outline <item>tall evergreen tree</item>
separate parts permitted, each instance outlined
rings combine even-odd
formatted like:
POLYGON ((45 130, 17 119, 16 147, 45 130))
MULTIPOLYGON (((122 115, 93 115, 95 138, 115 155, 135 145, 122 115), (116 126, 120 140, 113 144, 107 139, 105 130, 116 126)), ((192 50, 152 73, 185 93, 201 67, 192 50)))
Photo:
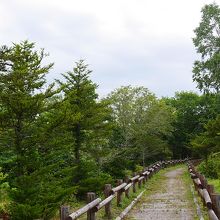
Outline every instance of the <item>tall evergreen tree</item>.
POLYGON ((29 43, 27 40, 19 44, 15 44, 11 47, 2 47, 0 51, 0 104, 1 138, 0 147, 3 154, 10 154, 13 156, 8 166, 2 166, 9 168, 9 181, 12 187, 16 189, 11 195, 12 200, 11 209, 12 219, 31 219, 48 216, 50 213, 44 214, 57 202, 58 198, 63 192, 58 192, 59 188, 55 177, 55 173, 52 164, 46 164, 45 157, 44 146, 41 139, 43 135, 39 135, 39 131, 42 131, 42 127, 45 122, 41 120, 43 115, 48 109, 48 99, 56 93, 53 89, 53 85, 46 87, 46 75, 54 64, 43 65, 43 60, 47 55, 44 50, 36 51, 34 43, 29 43), (57 184, 57 192, 54 187, 52 183, 57 184), (51 195, 51 190, 54 190, 51 195), (51 181, 50 185, 48 181, 51 181))
POLYGON ((66 80, 65 84, 59 81, 64 92, 64 99, 63 110, 66 116, 64 121, 66 130, 70 133, 71 141, 71 146, 74 157, 73 162, 77 167, 74 176, 74 183, 77 184, 81 180, 86 178, 86 174, 89 170, 83 170, 83 167, 87 165, 85 165, 83 159, 88 158, 95 160, 96 164, 100 164, 100 160, 99 156, 102 157, 108 144, 108 137, 110 130, 109 128, 110 124, 110 109, 107 102, 98 99, 98 95, 96 92, 97 85, 89 79, 91 71, 88 69, 88 65, 85 64, 83 60, 80 60, 73 69, 73 71, 68 72, 63 75, 66 80))

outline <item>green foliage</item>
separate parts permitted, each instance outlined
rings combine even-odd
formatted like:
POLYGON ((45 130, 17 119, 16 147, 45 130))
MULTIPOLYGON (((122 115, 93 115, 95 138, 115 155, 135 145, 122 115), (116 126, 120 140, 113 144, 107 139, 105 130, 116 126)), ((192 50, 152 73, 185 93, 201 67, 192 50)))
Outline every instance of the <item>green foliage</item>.
POLYGON ((114 149, 106 159, 106 160, 103 164, 103 169, 104 171, 117 179, 122 179, 128 174, 131 172, 130 170, 134 169, 132 160, 130 159, 132 158, 131 155, 128 150, 122 149, 114 149))
POLYGON ((196 36, 192 39, 198 53, 201 54, 201 61, 195 61, 193 71, 194 75, 193 76, 193 80, 196 81, 198 88, 206 93, 213 92, 218 93, 220 88, 219 66, 220 58, 219 52, 220 44, 220 32, 219 34, 220 26, 220 7, 215 3, 211 3, 213 4, 205 5, 202 9, 202 18, 200 23, 198 27, 194 31, 196 36))
POLYGON ((173 135, 169 137, 169 142, 171 149, 173 153, 173 157, 176 158, 182 157, 182 158, 193 155, 192 154, 191 141, 198 135, 204 131, 204 126, 210 119, 214 119, 220 110, 219 109, 219 96, 217 99, 215 95, 208 94, 210 95, 199 95, 195 93, 191 92, 181 92, 176 94, 174 98, 168 98, 164 99, 167 104, 170 105, 176 109, 175 113, 175 119, 172 124, 174 128, 173 131, 173 135))
POLYGON ((92 157, 86 156, 84 155, 81 159, 79 164, 75 167, 74 174, 73 178, 78 178, 79 180, 76 185, 77 190, 76 193, 79 199, 80 198, 84 198, 86 195, 86 193, 91 191, 94 192, 98 193, 98 194, 103 191, 103 189, 104 185, 108 183, 112 183, 113 181, 112 177, 108 174, 103 172, 99 167, 99 166, 96 162, 92 157))
POLYGON ((7 180, 6 179, 7 175, 3 174, 3 172, 1 172, 1 166, 0 168, 0 213, 7 213, 8 211, 8 207, 10 202, 9 198, 8 193, 10 189, 9 183, 5 181, 7 180))
POLYGON ((208 159, 204 161, 198 166, 198 170, 207 177, 210 178, 215 179, 219 179, 220 177, 220 159, 219 155, 220 153, 216 154, 211 154, 208 158, 208 159))
POLYGON ((212 105, 209 105, 207 108, 210 114, 210 122, 206 121, 203 123, 206 124, 204 132, 196 137, 192 142, 193 148, 197 154, 207 159, 208 155, 214 152, 218 152, 220 147, 219 146, 219 116, 217 117, 220 113, 220 98, 219 94, 220 84, 220 75, 219 64, 220 58, 219 54, 220 42, 220 7, 215 3, 211 3, 213 4, 205 5, 202 9, 202 18, 200 23, 198 27, 194 31, 196 36, 193 39, 193 41, 198 53, 201 55, 201 60, 194 63, 193 74, 193 80, 196 81, 198 88, 205 93, 209 94, 207 98, 212 101, 212 105))
POLYGON ((6 178, 15 190, 10 191, 10 213, 13 219, 31 219, 43 217, 48 219, 54 211, 59 205, 62 200, 68 196, 68 192, 74 192, 74 189, 68 186, 68 181, 61 171, 62 169, 66 168, 61 161, 61 157, 55 158, 55 146, 49 149, 45 147, 46 142, 46 124, 50 122, 42 120, 46 113, 54 107, 49 103, 49 99, 58 92, 53 89, 53 84, 46 87, 46 75, 52 67, 53 64, 43 66, 43 60, 47 55, 43 50, 35 51, 35 45, 26 41, 19 44, 15 44, 11 47, 2 47, 0 51, 0 129, 2 138, 0 144, 3 161, 3 168, 10 175, 6 178), (9 154, 9 160, 4 159, 9 154))
MULTIPOLYGON (((112 163, 117 164, 120 168, 120 170, 135 169, 135 164, 140 163, 144 165, 152 160, 165 158, 168 152, 165 137, 170 135, 172 130, 171 122, 173 119, 173 107, 167 106, 163 100, 159 100, 147 89, 143 87, 136 87, 126 86, 115 90, 107 97, 111 103, 115 125, 113 134, 110 140, 110 144, 116 151, 110 167, 113 165, 112 163)), ((118 171, 117 176, 122 175, 122 171, 118 171)), ((111 173, 115 171, 112 170, 111 173)))
POLYGON ((135 167, 135 172, 140 173, 138 172, 143 172, 143 166, 137 165, 135 167))
POLYGON ((82 179, 79 184, 78 194, 82 196, 85 196, 87 192, 94 192, 98 194, 102 194, 103 192, 103 188, 105 184, 109 184, 113 183, 113 179, 112 178, 109 174, 103 173, 99 173, 99 175, 95 176, 91 176, 87 178, 82 179))
POLYGON ((99 152, 98 149, 102 150, 102 147, 107 144, 106 136, 108 136, 109 130, 109 112, 108 103, 103 101, 98 101, 98 96, 96 92, 97 85, 92 82, 89 78, 91 72, 88 68, 88 64, 87 66, 82 59, 76 63, 76 67, 74 67, 72 72, 68 72, 62 76, 66 79, 66 83, 59 82, 62 87, 65 94, 63 106, 64 106, 65 118, 64 122, 67 130, 72 134, 72 146, 76 162, 79 163, 81 156, 81 152, 89 151, 91 152, 96 150, 96 154, 100 154, 100 150, 99 152), (87 147, 90 146, 92 151, 87 147), (95 144, 97 146, 92 146, 95 144))
POLYGON ((102 189, 103 184, 107 179, 111 180, 107 174, 103 174, 101 168, 102 168, 103 158, 109 153, 108 144, 108 137, 111 131, 111 123, 110 110, 108 102, 104 100, 98 100, 98 95, 96 92, 97 85, 92 82, 89 78, 92 71, 88 69, 88 65, 85 64, 83 60, 80 60, 73 69, 74 70, 63 75, 66 81, 65 83, 58 81, 64 93, 64 99, 62 105, 60 114, 65 113, 62 123, 63 130, 69 150, 74 155, 69 162, 75 167, 72 173, 72 184, 77 187, 76 195, 81 198, 90 190, 94 190, 98 192, 102 189))
POLYGON ((199 135, 193 140, 192 141, 192 145, 195 152, 201 156, 207 158, 211 153, 218 152, 220 151, 220 115, 214 120, 210 120, 205 127, 205 131, 199 135))
POLYGON ((208 183, 215 186, 214 187, 216 193, 220 193, 220 179, 208 179, 208 183))

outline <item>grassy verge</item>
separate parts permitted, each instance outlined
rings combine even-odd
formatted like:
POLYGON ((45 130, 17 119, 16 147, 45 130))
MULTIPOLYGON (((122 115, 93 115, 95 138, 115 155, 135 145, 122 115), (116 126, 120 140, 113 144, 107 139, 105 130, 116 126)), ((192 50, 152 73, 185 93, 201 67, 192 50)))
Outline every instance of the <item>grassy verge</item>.
POLYGON ((212 179, 208 178, 208 182, 209 184, 214 185, 215 191, 215 193, 220 193, 220 179, 212 179))

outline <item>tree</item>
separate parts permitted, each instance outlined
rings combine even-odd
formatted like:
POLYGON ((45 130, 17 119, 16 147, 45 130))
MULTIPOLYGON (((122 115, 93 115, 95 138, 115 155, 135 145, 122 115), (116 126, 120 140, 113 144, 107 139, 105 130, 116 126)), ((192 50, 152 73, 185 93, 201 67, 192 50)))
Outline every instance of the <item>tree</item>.
POLYGON ((217 93, 220 91, 220 68, 219 64, 220 60, 220 7, 215 3, 211 3, 213 4, 205 5, 202 9, 202 19, 198 27, 194 31, 196 36, 192 39, 198 53, 201 54, 201 60, 195 61, 193 71, 193 80, 197 83, 197 87, 202 91, 206 93, 212 92, 217 93))
POLYGON ((86 180, 89 172, 93 172, 93 175, 99 175, 97 167, 88 166, 89 162, 93 163, 95 161, 99 168, 101 162, 101 158, 107 153, 106 149, 108 145, 108 137, 111 129, 110 116, 110 109, 107 102, 103 100, 98 100, 98 95, 96 92, 97 85, 89 79, 91 71, 83 60, 79 60, 73 70, 63 74, 66 82, 58 81, 63 89, 64 95, 63 109, 62 110, 65 114, 65 118, 63 122, 65 129, 69 134, 70 153, 73 152, 74 156, 72 163, 76 168, 73 177, 73 183, 80 186, 80 181, 86 180))
POLYGON ((172 124, 174 128, 173 135, 169 137, 169 141, 174 158, 184 157, 192 155, 193 150, 190 143, 195 137, 204 131, 204 125, 210 120, 214 120, 220 111, 219 106, 219 99, 216 99, 216 95, 209 94, 199 95, 195 93, 191 92, 180 92, 175 94, 175 97, 171 98, 166 98, 164 99, 167 104, 170 105, 176 109, 175 114, 175 119, 172 124))
MULTIPOLYGON (((125 167, 121 168, 121 170, 131 168, 138 162, 144 166, 147 159, 149 161, 157 159, 161 159, 166 156, 168 151, 164 154, 166 146, 164 137, 169 134, 172 129, 171 123, 172 119, 172 108, 166 105, 163 101, 156 99, 155 95, 150 92, 147 88, 141 87, 136 87, 126 86, 115 90, 110 94, 108 98, 111 102, 111 106, 113 111, 113 117, 115 121, 115 129, 114 136, 112 136, 111 143, 113 148, 118 150, 113 159, 113 160, 118 158, 117 153, 121 161, 125 160, 130 161, 130 165, 125 163, 125 167)), ((117 166, 123 165, 123 163, 114 165, 117 166)))
POLYGON ((173 134, 174 135, 170 136, 169 141, 173 155, 174 158, 184 158, 191 155, 191 151, 189 147, 190 141, 195 135, 202 131, 202 127, 203 125, 200 121, 200 96, 194 93, 190 92, 179 92, 181 93, 176 93, 174 98, 170 98, 166 99, 166 103, 170 105, 176 109, 175 114, 175 120, 173 123, 174 131, 173 129, 173 134))
POLYGON ((4 46, 0 50, 0 123, 1 140, 0 145, 1 153, 5 155, 11 155, 11 159, 8 164, 4 164, 3 169, 8 169, 8 180, 10 184, 15 190, 10 194, 12 201, 10 208, 12 219, 31 219, 50 216, 55 207, 64 197, 64 190, 60 186, 61 179, 58 174, 60 170, 54 167, 58 164, 51 164, 46 156, 45 142, 43 136, 40 132, 47 122, 42 120, 42 115, 49 111, 50 107, 48 101, 57 91, 53 90, 53 85, 46 86, 46 75, 54 64, 43 65, 44 58, 48 55, 42 50, 36 52, 34 43, 30 43, 27 41, 8 47, 4 46))
POLYGON ((212 120, 209 121, 205 126, 205 131, 199 135, 193 140, 192 141, 192 145, 194 149, 197 154, 198 155, 206 159, 207 162, 207 160, 209 155, 213 153, 220 152, 220 114, 216 119, 212 120))

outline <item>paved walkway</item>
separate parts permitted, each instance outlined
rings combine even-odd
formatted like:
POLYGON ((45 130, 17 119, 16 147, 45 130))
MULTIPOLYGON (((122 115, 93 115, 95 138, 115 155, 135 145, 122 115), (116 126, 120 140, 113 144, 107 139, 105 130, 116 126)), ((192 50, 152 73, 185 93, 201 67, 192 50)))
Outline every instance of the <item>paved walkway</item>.
POLYGON ((182 176, 184 173, 184 168, 178 168, 175 170, 169 171, 164 174, 165 178, 161 180, 160 188, 153 192, 149 195, 143 196, 139 204, 130 211, 126 220, 191 220, 195 219, 196 213, 194 206, 192 205, 192 201, 188 198, 188 194, 190 189, 188 185, 186 186, 183 180, 182 176))

